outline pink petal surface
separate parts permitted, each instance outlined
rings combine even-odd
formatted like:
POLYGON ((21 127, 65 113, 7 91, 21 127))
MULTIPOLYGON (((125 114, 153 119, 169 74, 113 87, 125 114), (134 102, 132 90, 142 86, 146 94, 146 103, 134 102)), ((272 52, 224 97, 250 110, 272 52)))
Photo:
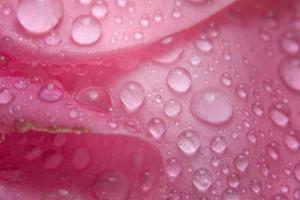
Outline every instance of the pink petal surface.
MULTIPOLYGON (((234 5, 207 21, 187 30, 168 37, 149 47, 144 49, 143 56, 130 62, 126 54, 123 59, 113 59, 98 66, 82 67, 65 67, 34 65, 25 68, 15 67, 13 58, 8 68, 3 64, 0 95, 1 108, 0 113, 4 130, 11 133, 13 128, 20 132, 28 128, 58 132, 93 132, 104 138, 103 134, 115 135, 125 141, 134 136, 153 144, 145 154, 158 150, 164 164, 162 168, 166 182, 162 188, 165 197, 155 197, 151 199, 221 199, 225 200, 240 199, 272 199, 299 199, 300 166, 299 161, 299 125, 299 45, 299 3, 295 1, 252 1, 248 0, 234 5), (40 100, 41 89, 49 82, 55 83, 44 94, 51 94, 48 102, 40 100), (89 101, 84 95, 84 103, 78 103, 77 95, 86 90, 94 87, 96 92, 89 93, 89 101), (21 80, 27 83, 25 88, 16 87, 15 83, 21 80)), ((94 135, 83 135, 87 138, 99 137, 94 135)), ((82 135, 67 140, 79 140, 82 135)), ((102 151, 94 150, 95 154, 102 154, 102 151)), ((150 161, 159 159, 159 156, 154 156, 150 161)), ((10 140, 6 139, 3 144, 8 145, 10 140)), ((8 63, 7 59, 2 59, 2 63, 8 63)))
MULTIPOLYGON (((15 0, 11 1, 2 1, 0 5, 3 10, 0 16, 0 33, 2 37, 9 35, 6 39, 16 41, 8 48, 1 48, 0 51, 12 53, 16 51, 20 52, 12 55, 20 61, 29 62, 34 58, 36 62, 61 64, 63 58, 69 58, 73 63, 99 64, 99 59, 123 49, 130 49, 144 46, 160 39, 166 36, 190 27, 206 19, 234 2, 236 0, 225 0, 193 2, 194 1, 170 1, 166 0, 146 1, 132 0, 104 1, 100 0, 84 1, 64 1, 60 0, 50 1, 33 1, 25 0, 19 1, 15 0), (98 14, 105 12, 102 10, 107 10, 106 15, 102 16, 98 14)), ((1 44, 8 42, 2 40, 1 44)))

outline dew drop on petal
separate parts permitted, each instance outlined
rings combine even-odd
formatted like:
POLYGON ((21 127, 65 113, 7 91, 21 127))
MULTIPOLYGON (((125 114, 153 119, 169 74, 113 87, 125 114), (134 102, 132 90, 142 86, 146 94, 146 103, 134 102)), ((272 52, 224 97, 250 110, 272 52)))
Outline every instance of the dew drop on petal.
POLYGON ((180 161, 178 159, 174 158, 170 158, 166 160, 166 170, 168 177, 169 175, 170 181, 173 181, 178 177, 182 170, 182 165, 180 161))
POLYGON ((134 112, 138 110, 142 105, 144 101, 145 96, 144 89, 140 83, 132 81, 130 82, 128 82, 123 85, 120 92, 120 99, 126 110, 130 112, 134 112))
POLYGON ((213 46, 212 42, 208 41, 210 40, 204 39, 200 39, 196 41, 195 44, 196 48, 202 52, 207 53, 212 51, 213 50, 213 46))
POLYGON ((286 146, 287 147, 291 150, 296 151, 298 150, 300 145, 299 134, 297 131, 292 130, 290 131, 286 133, 285 132, 284 139, 284 143, 286 146))
POLYGON ((61 163, 63 159, 62 155, 54 151, 50 150, 49 150, 47 151, 43 154, 42 160, 43 164, 43 165, 45 169, 54 169, 58 167, 61 163))
POLYGON ((146 193, 150 191, 153 187, 156 181, 156 177, 157 178, 155 174, 152 171, 144 170, 141 172, 140 172, 138 177, 139 181, 139 185, 141 189, 142 192, 146 193))
POLYGON ((103 112, 107 112, 110 109, 111 105, 111 101, 110 97, 103 87, 98 87, 94 86, 90 86, 81 90, 77 93, 76 100, 78 103, 87 107, 92 110, 103 112))
POLYGON ((212 184, 214 178, 212 174, 208 169, 204 168, 199 168, 195 170, 192 175, 192 182, 196 189, 200 192, 204 192, 208 191, 208 190, 212 184))
POLYGON ((42 86, 38 94, 38 98, 42 101, 46 102, 51 103, 55 102, 61 99, 63 95, 63 92, 61 88, 57 86, 54 82, 49 82, 42 86))
POLYGON ((181 103, 178 100, 172 99, 168 100, 164 103, 164 114, 171 118, 174 118, 178 116, 182 111, 182 107, 181 103))
POLYGON ((278 71, 281 78, 285 84, 287 86, 291 89, 295 91, 300 92, 300 59, 296 58, 291 58, 293 59, 286 60, 281 64, 278 71))
POLYGON ((190 73, 184 68, 180 67, 176 67, 176 68, 171 69, 168 74, 167 79, 168 86, 174 91, 179 93, 183 93, 188 91, 192 84, 191 77, 190 73))
POLYGON ((93 44, 99 40, 102 34, 102 28, 100 23, 96 18, 86 15, 88 16, 81 16, 74 20, 71 31, 71 36, 75 43, 82 45, 89 45, 93 44))
POLYGON ((225 123, 229 121, 231 118, 233 114, 233 106, 231 101, 227 94, 221 90, 216 88, 205 88, 194 93, 190 106, 190 110, 194 117, 203 122, 214 125, 220 125, 225 123))
POLYGON ((243 154, 240 154, 236 156, 234 160, 234 164, 237 169, 241 172, 245 172, 248 168, 249 164, 249 161, 247 157, 243 154))
POLYGON ((166 131, 166 125, 163 119, 158 117, 153 117, 155 118, 150 119, 147 126, 149 133, 156 139, 160 139, 166 131))
POLYGON ((54 28, 61 21, 63 14, 63 6, 61 0, 21 0, 18 4, 16 11, 16 15, 19 22, 25 30, 31 33, 36 34, 42 34, 47 32, 54 28))
POLYGON ((1 88, 0 91, 0 105, 6 105, 12 102, 14 99, 15 98, 13 94, 6 88, 1 88))
POLYGON ((80 170, 85 169, 88 165, 90 161, 90 156, 89 151, 85 148, 81 147, 81 148, 76 149, 74 153, 73 152, 72 165, 75 169, 80 170))
POLYGON ((270 119, 273 123, 279 127, 283 128, 289 126, 290 120, 290 109, 288 105, 282 102, 278 102, 270 106, 270 107, 268 110, 268 114, 270 119))
POLYGON ((218 136, 214 138, 213 138, 210 143, 210 148, 216 153, 220 154, 224 152, 227 147, 226 139, 222 136, 218 136))
POLYGON ((92 15, 97 18, 100 19, 105 17, 108 13, 108 8, 107 3, 103 1, 99 1, 98 3, 98 0, 96 4, 92 6, 91 11, 92 15))
POLYGON ((128 197, 130 192, 131 186, 130 182, 126 175, 119 171, 108 171, 103 173, 99 176, 96 178, 94 188, 93 186, 93 191, 96 197, 100 200, 104 199, 107 200, 117 200, 115 199, 122 200, 126 200, 128 197))
POLYGON ((182 152, 187 155, 191 155, 195 154, 200 147, 200 138, 197 132, 196 132, 192 130, 186 130, 182 132, 181 132, 177 139, 177 145, 181 151, 182 152))

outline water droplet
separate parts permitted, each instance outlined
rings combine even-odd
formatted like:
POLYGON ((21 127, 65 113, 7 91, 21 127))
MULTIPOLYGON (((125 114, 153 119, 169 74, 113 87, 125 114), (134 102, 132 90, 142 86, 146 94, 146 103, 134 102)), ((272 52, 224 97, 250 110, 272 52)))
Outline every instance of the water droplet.
POLYGON ((45 102, 47 102, 52 103, 57 101, 61 99, 63 95, 62 89, 59 87, 53 82, 49 82, 42 86, 40 90, 38 95, 39 99, 45 102))
POLYGON ((260 194, 260 193, 262 189, 262 185, 261 181, 260 181, 257 179, 253 179, 252 181, 251 179, 250 186, 249 184, 251 191, 255 194, 260 194))
POLYGON ((116 200, 116 199, 120 200, 124 200, 128 199, 131 187, 131 185, 126 175, 119 171, 107 171, 102 174, 96 178, 96 180, 95 184, 93 188, 93 191, 96 197, 100 200, 104 199, 107 200, 116 200))
POLYGON ((102 89, 102 87, 91 86, 83 89, 78 92, 76 97, 76 101, 82 105, 86 106, 87 107, 92 110, 103 112, 107 112, 110 108, 111 106, 111 102, 110 97, 103 87, 102 89))
POLYGON ((199 192, 205 192, 211 187, 214 178, 212 174, 208 169, 204 168, 199 168, 195 170, 192 175, 192 182, 193 184, 199 192))
POLYGON ((171 182, 172 182, 178 177, 182 170, 182 165, 180 161, 178 159, 174 158, 169 158, 168 160, 167 158, 166 165, 166 171, 169 177, 171 182))
POLYGON ((225 86, 227 87, 231 86, 232 82, 232 79, 228 73, 223 73, 220 78, 221 83, 225 86))
POLYGON ((127 6, 128 2, 128 0, 116 0, 116 2, 117 6, 122 7, 120 8, 127 6))
POLYGON ((254 114, 259 117, 262 117, 264 113, 264 110, 262 104, 260 102, 256 102, 252 104, 252 107, 251 107, 254 114))
POLYGON ((24 155, 25 159, 26 159, 30 161, 36 160, 37 159, 41 156, 42 152, 41 148, 38 147, 33 145, 31 145, 27 146, 24 150, 24 155))
POLYGON ((200 64, 202 60, 200 56, 200 55, 197 54, 199 53, 193 53, 190 58, 190 60, 189 60, 191 65, 194 66, 196 66, 200 64))
POLYGON ((169 99, 171 100, 167 100, 164 104, 164 112, 168 117, 173 118, 177 117, 182 111, 182 106, 180 102, 174 99, 169 99))
POLYGON ((90 161, 90 156, 89 151, 85 148, 81 147, 76 150, 75 151, 73 155, 72 161, 72 165, 75 169, 80 170, 85 169, 88 165, 90 161))
POLYGON ((230 174, 227 178, 227 182, 230 187, 234 188, 238 188, 240 184, 240 178, 238 174, 234 173, 230 174))
POLYGON ((120 95, 120 99, 124 106, 125 106, 126 110, 130 112, 134 112, 138 110, 142 105, 144 101, 145 96, 144 91, 144 89, 141 84, 132 81, 124 84, 121 89, 120 95))
POLYGON ((0 53, 0 67, 6 67, 10 64, 10 60, 9 57, 6 56, 0 53))
POLYGON ((102 34, 102 28, 100 22, 95 18, 91 16, 81 16, 76 19, 75 20, 72 26, 71 35, 73 40, 77 43, 81 45, 89 45, 94 43, 97 41, 98 41, 102 34))
POLYGON ((153 51, 152 55, 152 59, 157 62, 164 64, 175 63, 173 62, 177 61, 182 54, 183 52, 183 47, 182 40, 181 42, 178 38, 170 37, 166 37, 161 41, 153 46, 152 52, 153 51))
POLYGON ((25 30, 31 33, 36 34, 42 34, 47 32, 54 28, 59 23, 62 18, 63 14, 63 6, 61 0, 20 0, 16 10, 16 15, 19 22, 25 30))
POLYGON ((279 74, 284 83, 291 89, 295 91, 300 92, 300 59, 296 58, 291 58, 293 59, 286 60, 280 65, 279 70, 279 74))
POLYGON ((156 177, 154 173, 151 171, 145 170, 140 173, 138 178, 139 180, 140 187, 142 191, 143 192, 147 193, 148 192, 152 189, 156 181, 156 177))
POLYGON ((272 142, 268 144, 266 150, 269 157, 274 161, 278 161, 279 159, 279 144, 275 142, 272 142))
POLYGON ((294 175, 296 179, 296 180, 300 182, 300 162, 299 162, 295 164, 294 169, 294 175))
POLYGON ((179 148, 183 153, 187 155, 191 155, 195 154, 200 147, 200 139, 198 133, 192 130, 187 130, 182 132, 181 132, 177 139, 177 144, 179 148))
POLYGON ((92 0, 78 0, 81 5, 87 5, 91 4, 92 0))
POLYGON ((45 152, 42 158, 43 165, 45 169, 54 169, 58 167, 61 163, 63 159, 62 155, 61 155, 58 153, 52 150, 49 150, 45 152))
POLYGON ((287 127, 290 123, 290 109, 288 105, 281 102, 279 102, 270 106, 270 107, 268 110, 268 115, 272 122, 279 127, 283 127, 281 128, 287 127))
POLYGON ((215 153, 219 153, 220 154, 224 152, 227 147, 226 139, 222 136, 218 136, 214 138, 213 138, 210 143, 210 147, 215 153))
POLYGON ((0 105, 6 105, 12 102, 14 99, 15 98, 13 94, 6 88, 1 88, 0 91, 0 105))
POLYGON ((150 120, 148 123, 148 127, 147 127, 150 134, 156 139, 160 139, 166 131, 166 125, 163 119, 161 118, 155 117, 151 119, 150 120))
POLYGON ((196 48, 201 51, 205 53, 211 52, 213 48, 213 46, 212 42, 208 41, 210 40, 204 39, 200 39, 196 41, 195 44, 196 48))
POLYGON ((45 39, 45 43, 48 45, 53 46, 58 45, 60 43, 61 39, 59 34, 55 32, 51 32, 45 39))
POLYGON ((222 196, 222 200, 241 200, 240 197, 240 195, 237 189, 233 188, 227 188, 227 189, 223 191, 222 196))
POLYGON ((294 200, 300 200, 300 186, 298 186, 294 189, 293 194, 294 200))
POLYGON ((221 125, 229 121, 231 118, 233 114, 233 108, 232 103, 230 99, 226 93, 219 89, 215 88, 206 88, 194 93, 190 106, 190 110, 194 117, 195 117, 202 122, 214 125, 221 125))
POLYGON ((97 18, 100 19, 104 18, 108 13, 108 7, 106 2, 104 1, 97 1, 97 3, 96 4, 92 6, 91 11, 92 15, 97 18))
POLYGON ((234 164, 237 169, 241 172, 245 172, 247 169, 249 165, 249 162, 247 157, 243 154, 240 154, 236 156, 234 160, 234 164))
POLYGON ((248 94, 244 85, 242 84, 241 84, 237 86, 236 89, 236 93, 238 96, 239 97, 242 99, 244 99, 248 97, 248 94))
POLYGON ((181 93, 183 93, 188 91, 192 84, 191 77, 190 73, 184 68, 180 67, 177 67, 170 70, 167 77, 167 82, 169 87, 176 92, 181 93))
POLYGON ((283 51, 288 54, 295 54, 299 52, 300 50, 300 45, 298 40, 300 40, 296 37, 299 35, 293 32, 286 32, 280 39, 280 46, 283 51))
POLYGON ((299 139, 299 135, 298 131, 291 130, 293 131, 290 131, 286 133, 285 132, 284 138, 284 142, 287 147, 291 150, 296 151, 299 149, 300 143, 299 139))
POLYGON ((283 194, 279 193, 274 195, 273 195, 270 200, 289 200, 287 196, 283 194))

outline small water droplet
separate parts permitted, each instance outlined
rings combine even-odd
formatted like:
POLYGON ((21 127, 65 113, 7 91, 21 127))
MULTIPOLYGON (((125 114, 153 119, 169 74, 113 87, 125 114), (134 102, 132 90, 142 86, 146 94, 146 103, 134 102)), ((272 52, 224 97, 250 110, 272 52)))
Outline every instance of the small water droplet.
POLYGON ((190 110, 194 117, 203 122, 214 125, 220 125, 225 123, 229 121, 231 118, 233 114, 233 106, 231 101, 227 94, 221 90, 216 88, 205 88, 195 93, 194 93, 190 106, 190 110))
POLYGON ((180 161, 178 159, 174 158, 169 158, 168 160, 167 158, 166 165, 166 171, 169 177, 171 182, 172 182, 178 177, 182 170, 182 165, 180 161))
POLYGON ((251 191, 255 194, 260 194, 260 193, 262 189, 262 185, 261 181, 260 181, 257 179, 253 179, 252 181, 251 179, 250 186, 249 184, 251 191))
POLYGON ((245 172, 248 169, 249 163, 248 159, 244 154, 240 154, 236 156, 234 160, 234 164, 237 169, 241 172, 245 172))
POLYGON ((227 189, 223 191, 222 196, 222 200, 241 200, 240 195, 237 189, 233 188, 227 188, 227 189))
POLYGON ((169 99, 171 100, 167 100, 164 104, 164 115, 165 113, 168 117, 173 118, 177 117, 182 111, 182 106, 180 102, 174 99, 169 99))
POLYGON ((100 22, 95 18, 91 16, 86 15, 76 18, 72 26, 71 32, 71 36, 74 41, 78 44, 83 45, 89 45, 93 44, 98 41, 102 34, 102 28, 100 22))
POLYGON ((234 188, 238 188, 240 184, 240 178, 238 174, 234 173, 230 174, 227 178, 227 182, 230 187, 234 188))
POLYGON ((15 98, 13 94, 6 88, 1 88, 0 91, 0 105, 6 105, 11 103, 14 99, 15 98))
POLYGON ((268 108, 268 113, 269 117, 273 123, 279 127, 283 128, 289 126, 290 122, 290 109, 288 105, 282 102, 278 102, 270 106, 269 110, 268 108))
POLYGON ((284 143, 290 150, 297 151, 299 149, 300 143, 299 139, 299 135, 298 131, 292 130, 285 133, 284 138, 284 143))
POLYGON ((195 154, 200 147, 200 140, 199 136, 197 132, 192 130, 186 130, 182 132, 181 132, 177 139, 177 144, 179 148, 183 153, 187 155, 191 155, 195 154))
POLYGON ((145 170, 139 173, 139 175, 138 180, 139 178, 140 187, 142 191, 142 192, 146 193, 150 191, 153 187, 156 181, 156 177, 154 173, 151 171, 145 170))
POLYGON ((191 77, 190 73, 184 68, 180 67, 176 67, 176 68, 171 69, 168 74, 167 79, 168 86, 174 91, 180 93, 182 93, 187 92, 190 88, 192 84, 191 77))
POLYGON ((144 89, 141 84, 131 81, 132 82, 128 82, 123 85, 120 92, 120 99, 124 106, 125 106, 126 110, 130 112, 134 112, 138 110, 142 105, 144 101, 145 96, 144 89))
POLYGON ((90 161, 90 156, 89 151, 85 148, 81 147, 76 150, 75 151, 73 155, 72 161, 72 165, 75 169, 80 170, 85 169, 88 165, 90 161))
POLYGON ((252 104, 252 107, 251 107, 254 114, 259 117, 262 117, 264 113, 264 110, 262 104, 260 102, 256 102, 252 104))
POLYGON ((224 152, 227 147, 226 139, 222 136, 218 136, 214 138, 213 138, 210 143, 210 148, 216 153, 220 154, 224 152))
POLYGON ((19 22, 25 30, 31 33, 36 34, 41 34, 45 33, 49 31, 59 24, 62 18, 63 14, 63 6, 61 0, 21 0, 18 4, 16 11, 16 15, 19 22))
POLYGON ((42 101, 52 103, 57 101, 61 99, 63 95, 62 89, 53 82, 49 82, 42 86, 38 94, 38 98, 42 101))
POLYGON ((59 34, 55 32, 51 32, 47 37, 46 35, 45 42, 46 44, 52 46, 58 45, 61 41, 60 35, 59 34))
POLYGON ((97 18, 100 19, 104 18, 108 13, 108 7, 106 2, 104 1, 97 1, 97 3, 96 4, 92 6, 91 11, 92 15, 97 18))
POLYGON ((131 185, 126 175, 119 171, 108 171, 101 174, 101 175, 96 178, 95 184, 93 188, 93 191, 96 197, 100 200, 104 199, 107 200, 117 200, 115 199, 122 200, 126 200, 129 196, 131 185))
POLYGON ((288 31, 290 32, 285 33, 280 39, 280 46, 283 51, 288 54, 295 54, 299 52, 300 50, 300 45, 298 40, 300 40, 297 38, 298 34, 288 31))
POLYGON ((231 86, 232 82, 232 79, 228 73, 223 73, 220 78, 221 83, 225 86, 227 87, 231 86))
POLYGON ((212 41, 211 43, 209 40, 205 39, 200 39, 196 41, 195 44, 196 48, 202 52, 207 53, 212 51, 213 47, 212 41))
POLYGON ((52 150, 47 150, 49 151, 46 151, 43 155, 42 159, 43 165, 45 169, 54 169, 58 167, 61 163, 63 159, 62 155, 52 150))
POLYGON ((247 91, 245 87, 245 85, 241 84, 237 86, 236 89, 236 93, 238 96, 239 97, 242 99, 244 99, 248 97, 248 95, 247 91))
POLYGON ((274 161, 278 161, 279 159, 279 144, 278 144, 275 142, 270 142, 267 146, 266 150, 269 157, 274 161))
POLYGON ((151 119, 150 120, 148 123, 148 127, 147 127, 150 134, 156 139, 160 139, 166 131, 166 125, 163 119, 161 118, 155 117, 151 119))
POLYGON ((195 170, 192 175, 192 182, 193 184, 199 192, 204 192, 209 191, 207 190, 211 187, 214 178, 212 174, 208 169, 204 168, 199 168, 195 170))
POLYGON ((127 6, 128 2, 128 0, 116 0, 117 7, 118 6, 122 8, 127 6))

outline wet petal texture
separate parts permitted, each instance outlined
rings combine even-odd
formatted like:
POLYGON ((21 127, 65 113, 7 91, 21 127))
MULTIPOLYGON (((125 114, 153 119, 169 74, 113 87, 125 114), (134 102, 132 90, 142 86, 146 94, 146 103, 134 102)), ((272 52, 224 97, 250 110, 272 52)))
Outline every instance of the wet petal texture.
MULTIPOLYGON (((295 0, 283 1, 255 1, 249 0, 236 3, 208 20, 188 29, 163 38, 157 42, 140 50, 141 57, 127 52, 118 57, 97 60, 98 65, 82 63, 60 65, 59 62, 72 63, 67 52, 63 51, 64 57, 53 55, 58 63, 42 63, 35 59, 28 63, 18 64, 14 57, 4 52, 0 58, 1 75, 0 102, 0 116, 3 132, 38 130, 57 133, 68 132, 100 134, 135 136, 152 143, 156 146, 164 162, 162 169, 166 179, 166 187, 161 187, 165 197, 157 199, 188 199, 192 200, 201 199, 241 200, 248 199, 299 199, 300 164, 299 151, 300 140, 299 101, 299 31, 299 2, 295 0)), ((118 197, 125 198, 130 189, 126 175, 111 170, 99 175, 96 187, 95 198, 101 198, 102 190, 108 190, 113 182, 102 184, 102 180, 120 180, 119 184, 113 187, 122 190, 118 197)), ((99 36, 101 41, 104 32, 93 25, 94 20, 82 16, 81 25, 88 27, 92 37, 85 38, 80 42, 90 42, 99 36)), ((48 169, 54 168, 61 162, 62 157, 49 152, 45 164, 48 169)), ((151 188, 152 178, 147 171, 139 176, 138 180, 144 180, 143 191, 151 188)), ((79 160, 87 160, 85 150, 80 150, 78 158, 71 161, 78 169, 85 168, 79 160)), ((14 44, 15 40, 3 37, 3 46, 7 48, 14 44)), ((35 150, 27 157, 32 161, 40 154, 40 150, 35 150)), ((105 16, 105 11, 98 8, 98 16, 105 16)), ((47 41, 57 42, 55 35, 47 41)), ((123 6, 127 1, 119 1, 119 5, 123 6)), ((142 34, 138 33, 134 36, 139 39, 142 34)))
POLYGON ((120 136, 88 135, 60 134, 56 135, 33 131, 24 135, 19 133, 11 133, 0 145, 1 158, 0 177, 1 188, 0 199, 37 200, 76 199, 94 200, 99 199, 115 200, 116 199, 124 200, 129 199, 162 199, 162 193, 160 189, 163 187, 164 181, 161 171, 162 167, 162 161, 158 151, 151 145, 137 138, 120 136))
POLYGON ((44 1, 36 0, 32 1, 28 0, 13 1, 1 1, 0 30, 0 36, 7 36, 15 42, 8 49, 3 47, 1 40, 1 52, 13 52, 16 50, 22 51, 22 56, 18 53, 12 55, 20 61, 28 62, 33 58, 43 63, 55 62, 56 64, 63 62, 56 56, 63 57, 68 57, 76 63, 86 63, 99 65, 99 57, 102 58, 124 49, 132 51, 138 47, 144 46, 160 39, 166 36, 190 27, 218 12, 236 0, 229 0, 217 1, 207 0, 199 2, 187 1, 172 1, 164 0, 150 1, 128 0, 115 0, 111 1, 103 0, 78 0, 74 1, 60 0, 50 0, 44 1))

